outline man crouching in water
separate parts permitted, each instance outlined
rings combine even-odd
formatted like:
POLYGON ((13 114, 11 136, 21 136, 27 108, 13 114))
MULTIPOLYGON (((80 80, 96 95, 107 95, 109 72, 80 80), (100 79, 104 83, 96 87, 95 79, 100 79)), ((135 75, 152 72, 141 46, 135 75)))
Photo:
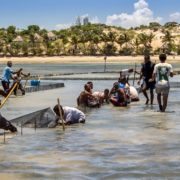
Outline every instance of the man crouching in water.
POLYGON ((98 92, 100 91, 93 92, 93 94, 92 95, 97 98, 100 104, 103 104, 104 102, 109 103, 109 89, 105 89, 104 92, 98 92))
MULTIPOLYGON (((85 119, 86 117, 84 113, 76 108, 65 106, 64 107, 60 106, 60 109, 62 113, 63 118, 65 125, 69 125, 77 123, 85 123, 85 119)), ((55 113, 57 116, 57 124, 60 117, 60 114, 58 105, 55 105, 53 109, 55 113)))
POLYGON ((119 88, 119 83, 118 82, 114 83, 113 87, 110 93, 110 95, 113 94, 115 95, 111 96, 110 101, 114 106, 127 106, 127 100, 125 92, 123 88, 119 88))
POLYGON ((99 101, 98 100, 95 96, 92 95, 91 91, 91 87, 87 84, 85 84, 84 87, 84 91, 82 91, 77 99, 77 104, 78 106, 93 107, 99 107, 100 105, 99 101))

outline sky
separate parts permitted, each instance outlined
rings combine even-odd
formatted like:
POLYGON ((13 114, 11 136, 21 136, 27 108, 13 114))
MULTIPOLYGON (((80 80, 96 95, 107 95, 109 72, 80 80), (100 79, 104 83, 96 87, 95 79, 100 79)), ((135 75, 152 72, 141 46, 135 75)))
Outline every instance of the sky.
POLYGON ((138 26, 142 24, 146 25, 153 21, 159 22, 160 24, 164 24, 165 22, 174 21, 180 23, 180 0, 0 0, 0 27, 7 27, 10 25, 15 25, 16 27, 21 29, 33 24, 39 25, 41 28, 45 28, 50 30, 55 29, 63 29, 75 24, 77 17, 79 16, 82 18, 88 16, 92 23, 103 23, 109 25, 121 26, 126 28, 138 26))

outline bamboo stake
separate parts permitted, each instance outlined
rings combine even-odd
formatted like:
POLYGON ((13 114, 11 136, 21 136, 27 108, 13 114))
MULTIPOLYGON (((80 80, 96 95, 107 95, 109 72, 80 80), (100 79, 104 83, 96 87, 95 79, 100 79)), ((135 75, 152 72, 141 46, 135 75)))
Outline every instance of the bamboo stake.
POLYGON ((36 117, 35 119, 35 123, 34 126, 35 124, 34 129, 35 127, 35 133, 36 131, 37 126, 36 117))
POLYGON ((9 97, 12 93, 16 87, 18 83, 16 82, 8 94, 5 98, 0 105, 0 109, 1 109, 8 99, 9 97))
POLYGON ((27 85, 28 79, 28 77, 26 80, 23 88, 25 89, 27 85))
POLYGON ((22 119, 21 122, 21 137, 23 134, 23 128, 22 119))
POLYGON ((63 132, 64 130, 65 132, 65 127, 64 120, 60 106, 60 102, 59 98, 57 99, 59 112, 60 113, 60 117, 62 121, 63 132))
POLYGON ((4 129, 4 145, 6 142, 6 134, 4 129))
POLYGON ((136 66, 137 66, 135 62, 134 74, 133 81, 133 85, 134 87, 135 80, 136 76, 135 78, 136 74, 136 66))

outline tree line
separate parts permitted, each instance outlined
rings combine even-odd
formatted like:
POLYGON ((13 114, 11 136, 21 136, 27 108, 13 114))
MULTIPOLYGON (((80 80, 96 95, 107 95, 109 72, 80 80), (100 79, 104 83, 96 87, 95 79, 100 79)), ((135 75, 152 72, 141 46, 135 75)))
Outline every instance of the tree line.
POLYGON ((14 26, 10 26, 6 28, 0 28, 0 56, 41 56, 82 55, 90 55, 94 56, 103 55, 142 55, 146 53, 155 54, 159 54, 160 52, 164 52, 168 54, 180 54, 180 25, 175 22, 169 22, 162 26, 159 23, 153 22, 146 26, 142 26, 134 28, 126 29, 119 27, 112 26, 108 26, 104 24, 90 24, 85 25, 73 26, 67 29, 61 30, 57 30, 49 31, 45 29, 41 29, 38 25, 31 25, 26 28, 20 30, 14 26), (160 42, 159 47, 154 48, 152 44, 155 39, 160 42), (162 33, 160 37, 156 37, 157 33, 158 32, 162 33))

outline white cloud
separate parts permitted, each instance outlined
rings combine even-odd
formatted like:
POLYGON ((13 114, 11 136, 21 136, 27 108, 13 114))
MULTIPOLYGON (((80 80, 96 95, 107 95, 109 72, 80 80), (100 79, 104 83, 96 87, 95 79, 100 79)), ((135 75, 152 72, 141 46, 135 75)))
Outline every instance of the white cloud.
POLYGON ((55 27, 56 30, 66 29, 72 26, 74 24, 71 23, 67 23, 69 24, 57 24, 55 27))
POLYGON ((143 24, 144 25, 148 25, 150 21, 151 22, 161 22, 162 18, 160 17, 154 17, 153 12, 149 7, 148 2, 147 4, 146 0, 138 0, 138 2, 134 3, 134 12, 132 12, 132 14, 123 13, 119 14, 116 14, 108 16, 107 15, 106 24, 111 25, 116 25, 128 28, 133 27, 135 27, 143 24))
POLYGON ((176 12, 171 14, 170 15, 169 17, 170 21, 175 21, 179 23, 180 23, 180 12, 176 12))
POLYGON ((92 24, 96 24, 100 23, 100 21, 98 17, 96 16, 91 18, 90 17, 90 21, 92 24))

